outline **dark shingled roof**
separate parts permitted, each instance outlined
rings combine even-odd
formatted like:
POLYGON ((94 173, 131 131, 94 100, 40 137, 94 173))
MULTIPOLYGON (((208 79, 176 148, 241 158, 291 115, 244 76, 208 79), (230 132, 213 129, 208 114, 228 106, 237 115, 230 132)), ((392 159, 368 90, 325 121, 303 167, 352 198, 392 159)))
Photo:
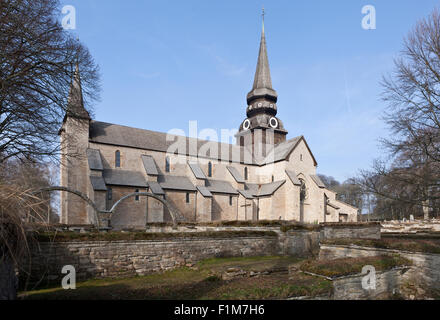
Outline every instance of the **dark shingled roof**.
POLYGON ((180 136, 159 132, 96 121, 90 121, 89 138, 91 142, 121 146, 131 147, 141 149, 165 152, 169 151, 173 153, 196 156, 199 152, 202 146, 209 151, 202 155, 206 158, 237 162, 243 161, 252 163, 252 159, 248 159, 244 157, 243 147, 230 144, 216 142, 180 136), (184 142, 182 150, 176 150, 172 146, 179 141, 184 142), (212 149, 208 148, 207 145, 212 146, 212 149))
POLYGON ((197 190, 205 197, 212 197, 212 193, 204 186, 197 186, 197 190))
POLYGON ((264 196, 269 196, 274 194, 286 181, 287 180, 283 180, 281 181, 276 181, 271 183, 265 184, 262 185, 258 193, 258 195, 259 197, 264 196))
POLYGON ((199 179, 203 179, 203 180, 207 179, 207 178, 204 173, 200 167, 197 163, 188 163, 188 164, 196 178, 199 179))
POLYGON ((104 177, 98 176, 90 176, 90 180, 93 188, 93 190, 98 191, 106 191, 107 189, 105 182, 103 178, 104 177))
POLYGON ((268 163, 275 162, 286 159, 298 144, 302 137, 300 136, 299 136, 286 141, 281 143, 277 145, 269 152, 264 161, 264 163, 268 163))
POLYGON ((237 190, 233 188, 231 184, 227 181, 219 180, 212 180, 208 179, 207 181, 206 179, 206 186, 208 190, 212 193, 234 194, 238 194, 237 190))
POLYGON ((163 189, 176 190, 192 191, 196 191, 197 189, 196 188, 187 177, 183 176, 159 175, 161 176, 158 176, 158 181, 160 185, 163 189))
POLYGON ((145 176, 142 172, 134 171, 107 169, 103 170, 103 176, 106 184, 109 185, 127 186, 134 187, 147 187, 147 182, 145 176))
POLYGON ((119 146, 123 146, 146 150, 177 153, 185 155, 196 155, 201 149, 206 150, 211 150, 202 156, 206 158, 226 161, 239 162, 247 164, 262 165, 286 159, 301 140, 306 140, 302 136, 291 139, 275 146, 275 147, 264 160, 258 162, 249 155, 249 151, 245 148, 231 144, 222 143, 192 138, 174 135, 169 135, 165 133, 135 128, 91 120, 90 125, 89 138, 91 142, 119 146), (183 141, 185 147, 180 150, 176 150, 170 147, 180 140, 183 141), (212 149, 208 148, 210 145, 212 149))
POLYGON ((101 158, 100 151, 95 149, 89 149, 89 147, 86 151, 87 156, 88 160, 89 168, 92 170, 98 170, 102 171, 103 169, 102 159, 101 158))
POLYGON ((274 194, 286 181, 287 180, 284 180, 280 181, 276 181, 271 183, 261 184, 246 184, 246 188, 253 196, 258 197, 269 196, 274 194))
POLYGON ((249 190, 237 190, 241 195, 247 199, 254 199, 252 192, 249 190))
POLYGON ((158 182, 153 181, 149 181, 148 184, 149 188, 150 188, 152 193, 157 195, 161 195, 165 194, 164 190, 161 187, 158 182))
POLYGON ((314 175, 310 175, 310 176, 314 182, 318 185, 319 188, 325 188, 325 185, 319 177, 320 176, 314 175))
POLYGON ((244 179, 235 167, 229 166, 227 166, 227 168, 233 177, 236 181, 236 182, 241 183, 245 183, 245 181, 244 179))
POLYGON ((301 183, 296 174, 294 170, 285 170, 285 171, 289 178, 295 186, 296 185, 301 185, 301 183))
POLYGON ((143 155, 141 156, 144 167, 147 173, 147 175, 152 176, 157 176, 158 174, 157 166, 153 157, 151 156, 145 155, 143 155))

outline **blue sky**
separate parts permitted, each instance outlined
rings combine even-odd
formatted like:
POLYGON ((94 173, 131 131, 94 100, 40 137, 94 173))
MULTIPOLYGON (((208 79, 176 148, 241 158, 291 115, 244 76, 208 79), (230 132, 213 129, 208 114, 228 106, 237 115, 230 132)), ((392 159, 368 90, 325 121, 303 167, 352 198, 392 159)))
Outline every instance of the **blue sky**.
POLYGON ((318 172, 343 180, 370 166, 373 159, 381 156, 377 138, 389 134, 380 118, 386 105, 380 100, 381 87, 379 83, 383 75, 393 71, 393 60, 402 48, 402 39, 419 19, 427 16, 439 2, 432 0, 389 0, 385 1, 361 0, 262 1, 212 0, 163 1, 117 0, 61 0, 62 5, 73 5, 76 9, 77 28, 73 31, 90 50, 102 70, 102 101, 94 106, 96 120, 165 132, 176 127, 188 131, 188 121, 197 120, 199 129, 210 128, 218 130, 237 128, 245 117, 246 95, 251 88, 256 65, 261 29, 261 7, 266 8, 265 27, 273 86, 278 93, 278 115, 289 132, 288 139, 304 134, 318 162, 318 172), (377 30, 364 30, 361 26, 363 15, 360 11, 364 5, 375 5, 377 30))

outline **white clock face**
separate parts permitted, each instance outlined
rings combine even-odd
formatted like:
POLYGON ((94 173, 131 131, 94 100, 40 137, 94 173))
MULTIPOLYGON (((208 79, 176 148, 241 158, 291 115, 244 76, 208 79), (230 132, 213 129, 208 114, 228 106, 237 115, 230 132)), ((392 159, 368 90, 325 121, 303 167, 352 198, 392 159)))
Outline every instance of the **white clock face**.
POLYGON ((276 118, 272 117, 269 122, 270 126, 275 129, 276 128, 278 127, 278 120, 276 118))
POLYGON ((251 124, 249 119, 246 119, 243 123, 243 127, 246 131, 247 130, 250 128, 250 124, 251 124))

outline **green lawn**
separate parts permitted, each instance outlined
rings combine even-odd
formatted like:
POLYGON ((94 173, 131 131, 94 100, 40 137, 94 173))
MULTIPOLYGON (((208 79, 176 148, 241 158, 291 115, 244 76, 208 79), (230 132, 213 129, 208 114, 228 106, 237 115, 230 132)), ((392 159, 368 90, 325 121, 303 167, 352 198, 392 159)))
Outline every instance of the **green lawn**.
POLYGON ((227 258, 210 259, 202 261, 192 268, 181 268, 166 272, 124 279, 98 279, 77 283, 77 290, 64 290, 60 287, 23 292, 19 295, 23 299, 66 299, 70 300, 81 299, 91 300, 108 299, 240 299, 283 299, 300 296, 313 296, 331 293, 332 284, 327 280, 298 273, 290 280, 286 268, 291 264, 300 262, 297 258, 276 256, 274 257, 227 258), (230 268, 246 271, 263 272, 269 273, 251 277, 242 277, 229 280, 222 280, 222 274, 230 268))

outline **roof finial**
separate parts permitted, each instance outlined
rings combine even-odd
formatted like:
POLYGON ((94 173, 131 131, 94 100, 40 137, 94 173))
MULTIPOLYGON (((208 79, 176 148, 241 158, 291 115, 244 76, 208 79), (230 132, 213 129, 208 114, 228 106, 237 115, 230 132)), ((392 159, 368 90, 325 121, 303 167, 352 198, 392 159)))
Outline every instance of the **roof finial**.
POLYGON ((264 24, 265 10, 263 5, 262 12, 262 30, 264 34, 264 24))

